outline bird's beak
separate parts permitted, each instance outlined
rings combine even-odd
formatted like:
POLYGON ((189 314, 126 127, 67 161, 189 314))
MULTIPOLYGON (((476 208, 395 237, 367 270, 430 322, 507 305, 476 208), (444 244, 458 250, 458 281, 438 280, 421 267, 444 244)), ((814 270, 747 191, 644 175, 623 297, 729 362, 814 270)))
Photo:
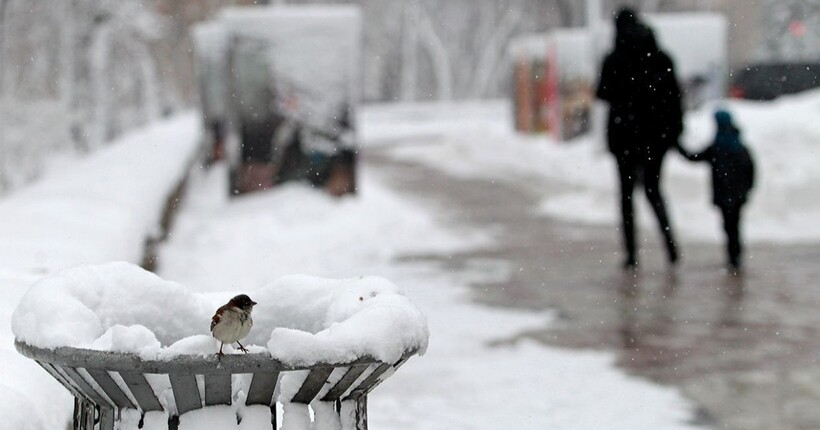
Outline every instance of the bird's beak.
POLYGON ((253 305, 256 305, 257 303, 258 302, 251 301, 252 306, 253 305))

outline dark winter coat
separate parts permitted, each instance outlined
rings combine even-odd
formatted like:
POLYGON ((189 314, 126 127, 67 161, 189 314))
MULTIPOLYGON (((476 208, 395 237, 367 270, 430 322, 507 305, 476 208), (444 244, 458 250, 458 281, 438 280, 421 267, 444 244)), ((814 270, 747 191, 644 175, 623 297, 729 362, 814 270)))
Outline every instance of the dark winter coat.
POLYGON ((737 208, 743 205, 746 201, 755 181, 755 169, 753 159, 749 151, 740 139, 740 133, 734 124, 729 113, 724 111, 720 111, 715 114, 718 129, 713 143, 699 153, 691 154, 683 153, 687 158, 693 161, 705 161, 711 164, 712 172, 713 203, 720 208, 737 208))
POLYGON ((616 24, 615 49, 605 57, 596 96, 608 102, 610 107, 607 133, 609 148, 616 157, 636 155, 645 160, 660 157, 667 150, 676 144, 682 129, 681 92, 675 76, 675 67, 670 57, 658 47, 652 30, 639 22, 635 17, 622 19, 620 15, 616 24))

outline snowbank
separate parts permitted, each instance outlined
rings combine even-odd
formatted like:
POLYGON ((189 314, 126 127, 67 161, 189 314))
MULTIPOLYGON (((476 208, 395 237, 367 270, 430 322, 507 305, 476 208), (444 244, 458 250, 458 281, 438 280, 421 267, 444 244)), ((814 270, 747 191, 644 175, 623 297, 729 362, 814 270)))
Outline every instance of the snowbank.
MULTIPOLYGON (((134 353, 145 359, 168 359, 181 354, 213 355, 218 349, 218 342, 209 335, 210 320, 215 309, 236 293, 225 293, 221 301, 215 293, 206 297, 192 292, 182 285, 167 281, 131 263, 117 262, 98 265, 85 265, 64 270, 33 285, 20 302, 13 315, 12 329, 17 339, 34 346, 49 348, 67 346, 98 350, 134 353)), ((253 311, 254 326, 247 342, 251 345, 265 344, 273 357, 290 366, 308 366, 319 362, 344 363, 371 356, 385 362, 396 362, 410 350, 425 351, 429 334, 425 317, 396 286, 383 278, 371 277, 337 280, 300 276, 284 277, 261 289, 246 292, 258 303, 253 311)))
MULTIPOLYGON (((197 149, 199 128, 195 115, 187 114, 156 123, 127 135, 82 159, 52 167, 38 182, 18 189, 0 201, 0 284, 3 294, 0 304, 0 413, 3 428, 26 429, 44 429, 63 428, 70 419, 72 404, 70 394, 33 361, 14 351, 14 337, 10 329, 13 311, 28 288, 43 276, 72 265, 116 260, 141 261, 146 239, 157 230, 167 198, 182 178, 197 149)), ((71 329, 63 325, 61 330, 71 329)))
POLYGON ((19 190, 0 202, 0 263, 5 269, 46 272, 83 262, 101 262, 115 260, 139 261, 142 257, 145 237, 158 228, 162 210, 173 189, 185 175, 198 144, 196 118, 189 114, 156 124, 126 136, 66 169, 53 172, 29 187, 19 190))

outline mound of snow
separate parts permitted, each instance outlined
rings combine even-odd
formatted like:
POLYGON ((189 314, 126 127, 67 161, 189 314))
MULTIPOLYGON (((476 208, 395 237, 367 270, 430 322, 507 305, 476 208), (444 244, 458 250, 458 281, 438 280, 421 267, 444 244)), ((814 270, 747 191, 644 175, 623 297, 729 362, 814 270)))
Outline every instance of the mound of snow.
MULTIPOLYGON (((165 280, 130 263, 117 262, 106 264, 81 266, 64 270, 33 285, 16 308, 12 320, 12 330, 17 339, 31 345, 46 348, 66 346, 96 350, 134 353, 145 359, 168 359, 180 355, 211 355, 218 350, 219 344, 209 333, 210 320, 216 308, 230 299, 235 293, 199 295, 179 284, 165 280)), ((266 286, 246 293, 259 304, 253 310, 254 327, 246 341, 254 352, 269 351, 272 357, 292 366, 308 366, 317 362, 344 363, 363 357, 372 357, 385 362, 397 362, 406 351, 425 352, 429 335, 426 318, 396 285, 382 278, 366 277, 337 280, 295 275, 281 278, 266 286)))

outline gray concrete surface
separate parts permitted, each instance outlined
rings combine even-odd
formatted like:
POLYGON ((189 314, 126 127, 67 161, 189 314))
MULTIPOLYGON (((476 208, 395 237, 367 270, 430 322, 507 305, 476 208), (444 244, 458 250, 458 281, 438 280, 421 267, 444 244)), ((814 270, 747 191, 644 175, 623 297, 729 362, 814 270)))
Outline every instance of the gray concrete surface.
POLYGON ((747 269, 740 275, 730 275, 723 267, 723 249, 718 245, 681 242, 682 262, 674 270, 666 267, 656 231, 641 232, 641 268, 635 272, 620 270, 619 238, 615 229, 559 222, 537 215, 538 201, 556 187, 537 178, 515 177, 474 180, 458 179, 424 166, 392 159, 386 149, 373 149, 363 156, 364 168, 369 169, 404 196, 440 206, 445 214, 444 222, 492 231, 497 239, 494 246, 453 255, 407 255, 403 259, 435 261, 449 270, 503 262, 514 268, 508 281, 473 284, 475 301, 511 308, 555 308, 560 316, 557 324, 517 335, 504 343, 528 337, 552 346, 616 351, 619 365, 632 374, 677 387, 700 408, 692 419, 709 427, 741 430, 820 429, 820 271, 820 245, 802 246, 753 245, 747 249, 747 269))

